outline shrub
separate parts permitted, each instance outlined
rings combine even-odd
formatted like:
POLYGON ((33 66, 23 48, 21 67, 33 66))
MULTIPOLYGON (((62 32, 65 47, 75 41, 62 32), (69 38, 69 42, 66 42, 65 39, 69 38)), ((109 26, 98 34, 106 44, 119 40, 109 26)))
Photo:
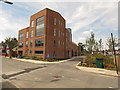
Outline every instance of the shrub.
POLYGON ((88 62, 86 63, 91 64, 96 64, 96 57, 91 56, 88 60, 88 62))
POLYGON ((87 57, 83 59, 83 63, 87 63, 90 57, 91 56, 85 56, 87 57))
POLYGON ((46 59, 46 61, 51 62, 58 61, 60 60, 54 59, 46 59))
POLYGON ((25 57, 26 56, 20 56, 17 58, 21 58, 21 59, 25 57))
POLYGON ((104 55, 99 53, 100 54, 93 54, 92 56, 96 57, 97 58, 105 58, 105 56, 104 55))
POLYGON ((111 68, 115 68, 115 65, 111 64, 105 64, 105 67, 111 68))
POLYGON ((43 61, 45 60, 41 57, 40 56, 39 60, 43 61))
POLYGON ((31 56, 32 61, 33 60, 36 60, 38 58, 35 56, 31 56))
POLYGON ((31 59, 31 57, 29 56, 24 56, 24 59, 31 59))

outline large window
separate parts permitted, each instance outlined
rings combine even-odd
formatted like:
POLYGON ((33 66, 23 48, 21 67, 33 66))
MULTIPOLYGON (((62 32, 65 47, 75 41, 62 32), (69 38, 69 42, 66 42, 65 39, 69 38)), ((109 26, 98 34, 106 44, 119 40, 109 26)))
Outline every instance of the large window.
POLYGON ((44 35, 44 16, 41 17, 37 19, 36 30, 36 36, 39 36, 44 35))
POLYGON ((54 29, 54 36, 56 36, 56 29, 54 29))
POLYGON ((31 30, 31 37, 33 37, 33 30, 31 30))
POLYGON ((26 32, 26 38, 28 38, 28 32, 26 32))
POLYGON ((44 39, 43 38, 41 39, 36 39, 35 42, 35 47, 43 47, 44 45, 44 39))
POLYGON ((33 45, 32 42, 34 41, 30 40, 30 47, 34 46, 33 45))
POLYGON ((20 34, 19 35, 19 39, 22 40, 24 39, 24 34, 22 33, 20 34))
POLYGON ((23 42, 20 42, 18 46, 20 48, 24 47, 23 46, 23 42))
POLYGON ((35 51, 35 54, 39 55, 43 55, 43 51, 35 51))
POLYGON ((56 54, 54 50, 53 54, 53 58, 56 58, 56 54))
POLYGON ((56 18, 54 18, 54 25, 56 25, 56 18))
POLYGON ((34 21, 31 22, 31 27, 34 27, 34 21))
POLYGON ((26 47, 28 47, 28 41, 26 41, 26 47))
POLYGON ((58 47, 60 47, 60 39, 58 42, 58 47))
POLYGON ((54 39, 54 47, 56 47, 56 41, 54 39))
POLYGON ((60 36, 60 29, 59 31, 59 38, 60 36))

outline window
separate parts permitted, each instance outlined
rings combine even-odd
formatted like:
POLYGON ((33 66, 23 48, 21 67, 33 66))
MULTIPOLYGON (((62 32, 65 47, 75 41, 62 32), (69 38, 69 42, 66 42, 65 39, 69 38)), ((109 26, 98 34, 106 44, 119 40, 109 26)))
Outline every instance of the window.
POLYGON ((28 47, 28 41, 26 41, 26 47, 28 47))
POLYGON ((37 19, 36 32, 36 36, 39 36, 44 35, 44 16, 41 17, 37 19))
POLYGON ((67 39, 66 37, 66 41, 67 43, 67 39))
POLYGON ((61 35, 62 37, 62 33, 61 31, 61 35))
POLYGON ((59 31, 59 38, 60 36, 60 29, 59 31))
POLYGON ((60 24, 60 19, 59 21, 59 26, 60 24))
POLYGON ((23 46, 23 42, 20 42, 18 46, 20 48, 24 47, 23 46))
POLYGON ((26 38, 28 38, 28 32, 26 32, 26 38))
POLYGON ((56 25, 56 18, 54 18, 54 25, 56 25))
POLYGON ((54 36, 56 36, 56 29, 54 29, 54 36))
POLYGON ((59 48, 60 46, 60 41, 59 39, 58 46, 59 48))
POLYGON ((34 27, 34 21, 31 22, 31 27, 34 27))
POLYGON ((43 51, 35 51, 35 54, 39 55, 43 55, 43 51))
POLYGON ((32 54, 32 50, 30 50, 30 54, 32 54))
POLYGON ((70 42, 72 42, 72 37, 70 35, 70 42))
POLYGON ((32 44, 32 42, 34 41, 30 40, 30 47, 34 46, 32 44))
POLYGON ((31 37, 33 37, 33 30, 31 30, 31 37))
POLYGON ((54 47, 56 47, 56 41, 54 39, 54 47))
POLYGON ((28 54, 28 50, 25 50, 25 54, 28 54))
POLYGON ((41 39, 36 39, 35 42, 35 47, 43 47, 44 45, 44 39, 43 38, 41 39))
POLYGON ((57 57, 56 56, 55 50, 53 53, 53 58, 57 57))
POLYGON ((19 39, 22 40, 24 39, 24 34, 22 33, 20 34, 19 35, 19 39))

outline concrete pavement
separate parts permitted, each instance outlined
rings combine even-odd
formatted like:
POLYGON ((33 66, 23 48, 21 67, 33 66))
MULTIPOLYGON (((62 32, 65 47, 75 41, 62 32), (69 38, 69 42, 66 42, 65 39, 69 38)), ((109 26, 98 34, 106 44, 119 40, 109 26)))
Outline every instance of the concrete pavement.
MULTIPOLYGON (((36 60, 26 59, 12 58, 12 59, 21 61, 26 62, 38 64, 52 64, 65 62, 72 60, 75 58, 79 58, 81 56, 76 56, 78 57, 74 57, 70 59, 58 61, 52 62, 42 61, 38 60, 40 61, 36 60)), ((82 59, 84 57, 83 55, 82 59)), ((10 57, 5 57, 8 58, 10 57)))
POLYGON ((87 67, 80 66, 76 65, 76 68, 82 71, 84 71, 94 73, 105 75, 118 77, 118 73, 117 75, 116 71, 109 70, 97 68, 87 67))

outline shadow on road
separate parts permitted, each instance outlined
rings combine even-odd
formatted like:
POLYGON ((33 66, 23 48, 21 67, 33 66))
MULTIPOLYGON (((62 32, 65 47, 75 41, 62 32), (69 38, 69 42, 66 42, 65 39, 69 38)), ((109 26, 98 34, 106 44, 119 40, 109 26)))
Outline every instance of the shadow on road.
POLYGON ((8 75, 4 74, 2 74, 2 78, 5 79, 9 79, 11 77, 25 73, 28 73, 34 70, 46 67, 48 66, 39 66, 41 67, 30 68, 26 68, 22 71, 8 75))

